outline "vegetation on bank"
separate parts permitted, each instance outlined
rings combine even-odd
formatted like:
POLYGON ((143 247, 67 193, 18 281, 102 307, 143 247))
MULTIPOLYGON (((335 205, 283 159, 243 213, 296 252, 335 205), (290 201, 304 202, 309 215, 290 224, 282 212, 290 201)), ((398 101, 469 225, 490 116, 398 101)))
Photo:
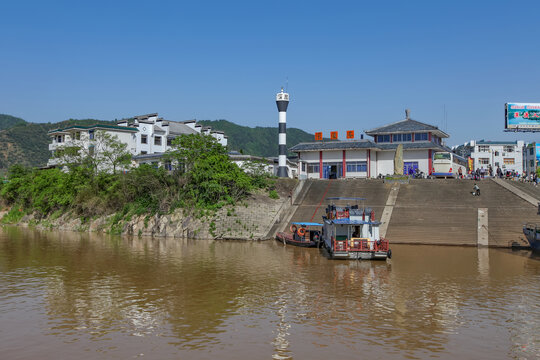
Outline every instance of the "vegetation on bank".
POLYGON ((230 161, 225 148, 212 137, 203 135, 193 134, 179 137, 173 141, 173 148, 164 158, 172 165, 173 171, 168 171, 161 167, 144 165, 124 171, 130 161, 126 148, 112 138, 104 139, 108 144, 100 151, 87 152, 82 148, 71 148, 60 154, 69 171, 63 171, 57 168, 41 170, 28 168, 19 165, 13 166, 9 169, 7 180, 0 187, 0 196, 4 203, 12 209, 5 219, 10 222, 17 222, 24 214, 33 213, 38 217, 45 217, 64 212, 71 212, 84 219, 115 213, 116 221, 136 215, 165 214, 177 208, 202 211, 215 210, 227 204, 235 204, 257 188, 268 188, 272 182, 266 174, 256 168, 249 174, 241 170, 237 165, 230 161), (111 147, 114 151, 105 151, 111 147))

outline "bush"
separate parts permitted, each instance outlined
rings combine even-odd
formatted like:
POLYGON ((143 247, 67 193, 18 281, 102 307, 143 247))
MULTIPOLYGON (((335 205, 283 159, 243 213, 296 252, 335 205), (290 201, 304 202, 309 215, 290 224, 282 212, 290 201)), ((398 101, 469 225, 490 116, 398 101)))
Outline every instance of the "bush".
POLYGON ((269 197, 272 199, 279 199, 279 196, 276 190, 270 190, 269 193, 269 197))

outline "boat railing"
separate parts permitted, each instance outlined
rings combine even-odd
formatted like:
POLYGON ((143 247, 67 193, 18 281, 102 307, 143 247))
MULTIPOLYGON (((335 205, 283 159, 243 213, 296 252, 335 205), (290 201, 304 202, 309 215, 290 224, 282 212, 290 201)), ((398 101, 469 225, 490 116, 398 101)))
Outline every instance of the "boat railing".
POLYGON ((356 251, 367 252, 388 251, 389 247, 389 241, 383 238, 377 241, 372 239, 366 238, 336 239, 332 237, 334 251, 356 251))

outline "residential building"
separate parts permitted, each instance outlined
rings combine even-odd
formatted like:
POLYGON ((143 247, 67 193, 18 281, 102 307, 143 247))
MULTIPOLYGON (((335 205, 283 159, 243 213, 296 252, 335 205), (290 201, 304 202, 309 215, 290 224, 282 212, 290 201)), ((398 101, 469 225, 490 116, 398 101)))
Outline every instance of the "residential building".
POLYGON ((471 140, 469 144, 471 151, 470 156, 473 162, 473 169, 487 169, 491 166, 495 172, 499 166, 503 172, 508 171, 515 171, 521 174, 523 171, 523 153, 524 141, 489 141, 483 140, 477 141, 471 140))
POLYGON ((540 143, 534 142, 526 145, 523 149, 523 171, 527 173, 527 174, 534 173, 540 164, 540 143))
POLYGON ((289 150, 298 154, 298 172, 300 178, 326 179, 331 178, 374 178, 380 175, 394 174, 394 159, 398 145, 403 145, 404 174, 417 169, 427 175, 432 173, 432 161, 433 153, 437 151, 451 151, 444 144, 444 139, 450 136, 435 126, 411 119, 407 110, 406 118, 402 120, 364 132, 374 139, 363 139, 363 138, 351 140, 323 141, 297 144, 289 150))
POLYGON ((122 120, 113 125, 72 126, 65 128, 52 130, 48 133, 53 142, 48 146, 52 156, 48 163, 49 166, 59 165, 59 159, 55 156, 58 150, 66 146, 81 146, 85 148, 93 147, 94 134, 98 131, 103 131, 118 138, 121 142, 127 144, 127 150, 131 153, 136 164, 148 162, 146 155, 152 155, 152 163, 170 148, 173 140, 183 134, 204 134, 214 137, 222 146, 227 146, 227 137, 222 131, 214 131, 210 128, 197 124, 195 120, 176 122, 160 118, 157 113, 153 113, 122 120))

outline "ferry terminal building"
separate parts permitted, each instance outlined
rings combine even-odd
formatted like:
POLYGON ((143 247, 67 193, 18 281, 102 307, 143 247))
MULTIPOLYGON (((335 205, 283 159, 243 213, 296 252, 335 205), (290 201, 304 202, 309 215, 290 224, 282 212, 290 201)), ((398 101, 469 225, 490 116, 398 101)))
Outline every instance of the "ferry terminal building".
POLYGON ((288 150, 298 154, 298 173, 300 179, 360 178, 375 178, 381 175, 394 174, 394 157, 399 144, 403 144, 404 175, 417 169, 427 175, 432 174, 432 157, 434 152, 441 151, 451 151, 444 143, 443 139, 448 138, 448 134, 433 126, 408 118, 410 113, 406 112, 406 119, 370 130, 364 132, 374 139, 340 140, 321 142, 299 143, 288 150))

